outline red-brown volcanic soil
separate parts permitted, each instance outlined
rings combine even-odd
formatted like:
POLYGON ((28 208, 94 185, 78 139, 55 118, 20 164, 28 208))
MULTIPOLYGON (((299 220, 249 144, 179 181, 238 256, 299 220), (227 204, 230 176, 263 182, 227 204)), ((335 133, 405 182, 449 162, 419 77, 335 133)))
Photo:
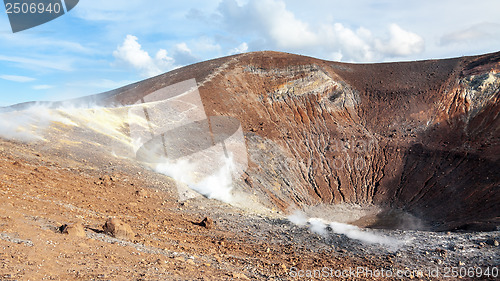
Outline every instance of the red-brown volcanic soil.
MULTIPOLYGON (((382 64, 347 64, 276 52, 257 52, 227 57, 191 65, 112 91, 71 101, 72 104, 120 108, 137 103, 143 97, 164 87, 190 79, 196 79, 206 116, 231 116, 241 123, 248 153, 248 167, 243 177, 235 182, 235 190, 251 195, 263 209, 241 208, 203 197, 180 201, 173 179, 144 167, 134 159, 116 156, 111 137, 88 128, 55 122, 45 133, 43 141, 21 142, 0 137, 0 280, 297 280, 289 273, 294 269, 345 269, 360 267, 372 269, 413 269, 419 266, 499 266, 498 231, 469 234, 460 230, 496 231, 500 221, 500 120, 500 53, 454 59, 382 64), (318 235, 306 228, 293 225, 285 217, 289 210, 333 205, 378 208, 384 211, 349 222, 366 227, 400 229, 380 232, 405 241, 403 248, 365 244, 335 233, 318 235), (109 218, 118 218, 130 227, 124 237, 104 232, 103 226, 109 218), (409 226, 403 219, 410 215, 420 222, 409 226), (73 226, 65 233, 61 232, 65 224, 73 226), (200 223, 207 216, 213 223, 200 223), (430 232, 407 230, 416 227, 430 232)), ((2 109, 3 113, 30 107, 31 102, 2 109)), ((419 278, 424 280, 439 279, 423 273, 419 278)), ((351 277, 345 280, 373 279, 365 276, 351 277)), ((117 130, 126 135, 129 128, 125 126, 117 130)), ((52 103, 50 107, 55 108, 63 104, 52 103)))

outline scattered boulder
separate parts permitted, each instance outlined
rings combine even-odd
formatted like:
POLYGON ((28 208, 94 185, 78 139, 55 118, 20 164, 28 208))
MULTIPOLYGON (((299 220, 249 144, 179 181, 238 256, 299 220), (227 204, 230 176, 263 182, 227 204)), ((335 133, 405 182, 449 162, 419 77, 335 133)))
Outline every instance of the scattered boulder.
POLYGON ((201 222, 197 223, 197 225, 207 228, 207 229, 211 229, 214 225, 214 221, 210 218, 209 217, 205 217, 201 222))
POLYGON ((65 224, 59 227, 59 229, 61 233, 76 237, 86 237, 86 234, 83 225, 79 223, 76 223, 72 224, 65 224))
POLYGON ((120 239, 126 239, 131 240, 135 235, 131 227, 127 224, 121 220, 117 218, 111 218, 107 220, 103 226, 104 233, 113 237, 120 239))

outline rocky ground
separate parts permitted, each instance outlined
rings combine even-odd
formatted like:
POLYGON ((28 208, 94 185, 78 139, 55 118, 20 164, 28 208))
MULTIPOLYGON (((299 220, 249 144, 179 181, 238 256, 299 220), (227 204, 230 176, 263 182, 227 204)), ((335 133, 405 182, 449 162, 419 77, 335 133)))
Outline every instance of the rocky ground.
POLYGON ((143 168, 129 160, 107 157, 98 150, 77 162, 78 155, 68 156, 43 147, 2 140, 0 146, 0 279, 5 280, 285 280, 336 279, 335 274, 343 274, 337 270, 363 270, 358 273, 346 271, 343 280, 372 279, 367 270, 391 270, 396 274, 397 270, 423 270, 414 274, 421 280, 435 280, 432 269, 439 269, 441 274, 452 267, 479 267, 485 269, 499 266, 499 232, 471 233, 436 233, 432 232, 373 230, 378 233, 404 242, 398 246, 367 244, 330 232, 320 236, 305 226, 297 226, 288 221, 284 214, 266 210, 256 211, 245 210, 200 196, 180 203, 171 179, 143 168), (116 231, 105 232, 105 223, 111 218, 117 218, 130 228, 117 227, 116 231), (314 278, 298 278, 311 273, 314 278), (201 223, 208 216, 209 223, 201 223), (64 225, 70 226, 67 230, 63 230, 64 225))
POLYGON ((109 92, 64 103, 39 105, 23 104, 0 110, 0 136, 0 280, 396 280, 497 279, 500 262, 499 167, 500 53, 438 61, 368 65, 351 65, 274 52, 261 52, 222 58, 189 66, 109 92), (242 175, 232 179, 234 200, 232 205, 183 191, 173 179, 153 171, 148 153, 160 144, 160 155, 185 157, 203 162, 205 171, 215 167, 213 154, 201 152, 215 148, 242 167, 242 175), (175 92, 186 81, 194 83, 197 96, 175 92), (303 209, 309 217, 290 216, 295 208, 303 209), (139 150, 132 149, 142 137, 151 137, 138 145, 139 150), (163 95, 164 101, 144 100, 163 95), (163 93, 163 89, 173 89, 174 93, 163 93), (367 229, 342 224, 347 222, 367 229))

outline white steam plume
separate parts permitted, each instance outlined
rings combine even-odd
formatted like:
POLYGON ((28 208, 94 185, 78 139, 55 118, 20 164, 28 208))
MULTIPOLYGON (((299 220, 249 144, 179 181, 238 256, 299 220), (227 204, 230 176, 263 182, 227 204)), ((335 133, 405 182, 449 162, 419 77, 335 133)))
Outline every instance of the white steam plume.
POLYGON ((303 226, 308 225, 312 232, 325 236, 329 229, 335 233, 344 235, 351 239, 359 240, 359 241, 372 244, 380 244, 393 247, 398 245, 402 242, 387 236, 376 234, 366 229, 362 229, 356 226, 348 224, 336 222, 329 222, 320 218, 307 218, 306 214, 298 210, 288 216, 288 220, 299 226, 303 226))
POLYGON ((304 226, 307 224, 308 220, 307 216, 302 212, 297 210, 288 216, 288 220, 294 224, 300 226, 304 226))
MULTIPOLYGON (((89 104, 81 105, 69 102, 55 103, 37 103, 20 110, 6 110, 0 111, 0 137, 10 140, 26 142, 41 141, 47 141, 47 137, 52 134, 52 140, 62 140, 65 136, 57 133, 60 125, 84 128, 129 146, 132 140, 122 131, 126 124, 132 123, 140 123, 141 120, 124 114, 125 109, 110 107, 101 107, 89 104)), ((106 145, 114 145, 111 142, 106 145)))
POLYGON ((339 234, 343 234, 352 239, 355 239, 364 242, 374 244, 381 244, 390 246, 394 246, 400 243, 397 240, 386 236, 378 235, 367 230, 363 230, 356 226, 348 224, 335 222, 331 222, 327 225, 332 229, 332 231, 339 234))
POLYGON ((72 124, 72 121, 62 116, 56 111, 49 108, 49 105, 35 104, 25 109, 13 111, 1 112, 0 115, 0 137, 11 140, 26 142, 41 140, 43 140, 44 130, 54 122, 59 122, 65 124, 72 124))
POLYGON ((177 182, 186 184, 190 188, 207 197, 219 200, 228 203, 233 203, 232 191, 233 175, 235 168, 232 155, 227 158, 221 156, 221 159, 213 164, 218 164, 219 168, 207 174, 199 171, 204 170, 200 165, 205 163, 197 164, 191 161, 185 159, 181 159, 174 161, 166 160, 156 166, 155 171, 166 175, 176 180, 177 182))

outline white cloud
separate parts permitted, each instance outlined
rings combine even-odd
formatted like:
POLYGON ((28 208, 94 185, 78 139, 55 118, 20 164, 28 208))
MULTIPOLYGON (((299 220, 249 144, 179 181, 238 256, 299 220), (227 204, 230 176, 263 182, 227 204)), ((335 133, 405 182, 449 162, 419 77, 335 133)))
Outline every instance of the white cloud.
POLYGON ((0 79, 8 80, 9 81, 20 82, 22 83, 34 81, 37 80, 34 78, 25 76, 11 75, 0 75, 0 79))
POLYGON ((131 84, 136 81, 128 80, 122 80, 116 81, 108 79, 92 79, 94 80, 80 81, 73 81, 68 83, 67 82, 65 86, 69 88, 72 88, 87 89, 89 94, 93 91, 108 90, 117 88, 122 87, 126 85, 131 84))
POLYGON ((134 0, 125 1, 117 0, 100 1, 94 0, 88 1, 81 1, 78 5, 78 9, 75 9, 72 11, 76 16, 89 21, 94 21, 111 22, 131 20, 128 14, 129 11, 133 11, 137 12, 142 10, 141 8, 149 7, 149 5, 145 5, 142 1, 134 0))
MULTIPOLYGON (((156 38, 169 40, 177 37, 180 41, 189 42, 195 37, 206 34, 210 27, 205 24, 197 25, 193 25, 186 16, 191 9, 195 8, 201 11, 213 11, 218 5, 217 1, 202 1, 196 0, 174 1, 132 0, 108 0, 104 1, 92 0, 80 1, 78 7, 70 12, 75 16, 98 27, 93 29, 99 32, 105 31, 100 41, 114 42, 112 40, 119 40, 127 34, 132 34, 138 36, 145 45, 146 43, 145 38, 152 35, 156 38)), ((170 50, 170 46, 166 49, 170 50)))
POLYGON ((25 68, 40 70, 41 69, 47 69, 63 71, 73 71, 70 60, 59 59, 55 62, 54 58, 50 59, 35 59, 16 56, 10 56, 0 55, 0 61, 14 62, 25 68))
POLYGON ((253 1, 249 4, 254 10, 253 12, 258 16, 260 21, 265 25, 265 31, 270 39, 280 48, 300 48, 317 44, 318 39, 317 34, 313 33, 307 23, 297 19, 291 11, 287 10, 284 2, 271 0, 266 0, 262 2, 253 1))
POLYGON ((172 56, 175 62, 180 65, 184 65, 191 64, 195 62, 199 61, 199 58, 194 55, 193 54, 191 50, 187 45, 187 44, 183 42, 175 45, 172 54, 172 56))
MULTIPOLYGON (((251 38, 248 42, 248 48, 257 50, 268 49, 296 52, 322 57, 341 59, 345 61, 370 62, 396 57, 405 57, 423 53, 425 46, 423 38, 415 33, 405 30, 395 23, 388 25, 388 35, 385 39, 364 27, 353 29, 341 23, 320 23, 313 25, 300 19, 291 11, 287 9, 284 1, 278 0, 264 0, 260 1, 252 0, 244 4, 239 4, 234 0, 223 0, 219 7, 219 17, 224 27, 236 37, 247 36, 251 38)), ((236 49, 229 52, 236 52, 236 49)))
POLYGON ((141 75, 148 77, 154 76, 166 71, 174 68, 174 59, 168 56, 167 51, 163 49, 159 50, 154 58, 151 57, 147 51, 143 50, 141 45, 138 42, 138 37, 131 35, 127 35, 124 41, 113 53, 113 55, 119 63, 122 63, 132 67, 140 71, 141 75))
POLYGON ((234 0, 226 0, 221 2, 219 9, 222 19, 226 28, 235 32, 255 33, 267 42, 266 43, 281 48, 302 48, 315 43, 317 39, 315 34, 311 31, 307 23, 297 19, 293 13, 287 10, 285 4, 280 1, 269 0, 257 1, 251 1, 241 6, 234 0))
POLYGON ((248 51, 248 45, 245 41, 238 46, 236 48, 232 49, 228 52, 228 55, 232 55, 237 54, 244 53, 248 51))
POLYGON ((206 36, 204 36, 200 38, 193 43, 195 51, 198 53, 214 52, 217 53, 221 52, 221 45, 214 42, 216 41, 211 38, 206 36))
POLYGON ((416 34, 408 31, 404 30, 396 24, 391 24, 389 28, 390 36, 389 41, 384 42, 378 39, 376 41, 376 45, 377 50, 386 55, 390 57, 402 57, 421 53, 425 50, 425 46, 423 38, 416 34))
POLYGON ((168 56, 168 52, 164 49, 161 49, 156 53, 154 62, 157 64, 158 68, 158 69, 162 69, 167 70, 174 68, 174 66, 175 60, 171 57, 168 56))
POLYGON ((323 42, 321 44, 326 51, 330 53, 335 57, 351 61, 373 61, 375 57, 373 49, 373 41, 371 32, 363 28, 360 28, 356 31, 346 27, 342 24, 336 23, 332 25, 323 25, 320 30, 321 36, 323 42))
POLYGON ((193 51, 188 47, 187 43, 183 42, 175 44, 172 49, 170 56, 166 49, 160 49, 156 52, 155 56, 151 56, 147 51, 145 51, 139 42, 137 37, 132 35, 127 35, 122 44, 117 47, 113 54, 118 64, 126 65, 134 69, 139 71, 142 76, 147 77, 155 76, 179 67, 197 62, 201 60, 198 56, 194 55, 193 51))
POLYGON ((11 47, 20 48, 28 48, 34 51, 34 47, 38 50, 52 50, 56 49, 59 53, 63 52, 72 53, 93 54, 98 52, 97 50, 84 46, 80 43, 66 40, 62 40, 54 37, 37 36, 37 34, 29 33, 21 33, 23 32, 14 34, 10 33, 0 33, 0 42, 4 44, 8 43, 11 47))
POLYGON ((482 40, 494 40, 499 41, 500 35, 500 24, 494 23, 479 23, 471 26, 464 29, 459 30, 443 35, 440 39, 440 45, 447 46, 445 45, 456 44, 473 43, 482 40))
POLYGON ((32 87, 35 90, 46 90, 54 88, 54 86, 50 85, 36 85, 32 87))

